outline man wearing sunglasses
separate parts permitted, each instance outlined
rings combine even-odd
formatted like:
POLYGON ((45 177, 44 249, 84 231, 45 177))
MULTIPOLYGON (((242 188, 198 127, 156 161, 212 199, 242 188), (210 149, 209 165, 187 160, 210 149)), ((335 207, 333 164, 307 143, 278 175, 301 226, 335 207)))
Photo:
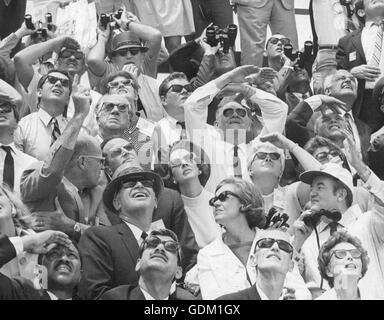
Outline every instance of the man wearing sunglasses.
POLYGON ((121 70, 125 70, 134 75, 139 85, 139 97, 145 111, 149 120, 156 121, 160 120, 164 115, 160 100, 157 94, 159 85, 156 79, 157 73, 157 61, 161 45, 162 35, 158 30, 147 25, 140 23, 137 18, 128 12, 124 12, 118 22, 122 30, 125 31, 114 36, 111 41, 111 49, 107 58, 105 57, 106 47, 111 34, 111 29, 109 23, 106 29, 100 24, 98 28, 98 39, 96 44, 90 51, 88 55, 87 60, 89 70, 92 75, 92 86, 101 88, 102 83, 110 74, 115 73, 121 70))
POLYGON ((254 252, 251 259, 256 271, 256 281, 254 285, 246 289, 219 297, 218 300, 277 300, 282 299, 283 288, 287 273, 293 268, 293 263, 292 259, 293 253, 293 248, 290 242, 290 237, 288 233, 276 229, 272 230, 261 230, 254 248, 254 252))
POLYGON ((139 275, 138 285, 122 285, 108 291, 102 295, 101 300, 177 300, 176 293, 172 287, 174 281, 181 278, 182 274, 182 270, 180 266, 180 256, 178 239, 175 233, 168 229, 159 229, 151 232, 142 243, 139 250, 139 256, 135 268, 139 275))

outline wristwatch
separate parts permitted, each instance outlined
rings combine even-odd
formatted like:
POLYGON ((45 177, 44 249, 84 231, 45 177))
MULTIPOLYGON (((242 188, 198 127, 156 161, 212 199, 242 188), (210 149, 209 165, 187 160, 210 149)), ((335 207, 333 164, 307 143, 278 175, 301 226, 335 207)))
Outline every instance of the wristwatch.
POLYGON ((79 232, 77 233, 81 232, 81 227, 80 223, 76 222, 73 228, 75 232, 79 232))

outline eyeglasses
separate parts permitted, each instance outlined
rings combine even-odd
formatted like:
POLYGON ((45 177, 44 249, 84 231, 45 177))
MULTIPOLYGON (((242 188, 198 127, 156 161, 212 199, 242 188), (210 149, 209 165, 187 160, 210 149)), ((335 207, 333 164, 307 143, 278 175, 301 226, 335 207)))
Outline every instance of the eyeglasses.
POLYGON ((334 151, 325 152, 321 152, 317 154, 316 154, 315 158, 320 162, 322 163, 327 161, 329 158, 329 156, 333 157, 337 157, 340 156, 339 152, 338 152, 334 150, 334 151))
POLYGON ((350 250, 333 250, 331 256, 334 254, 337 259, 344 259, 347 255, 348 251, 352 257, 352 258, 357 259, 361 257, 361 252, 357 249, 352 249, 350 250))
POLYGON ((134 146, 130 143, 126 145, 125 146, 113 148, 110 152, 110 156, 113 157, 117 157, 121 155, 126 152, 129 152, 134 151, 134 146))
POLYGON ((78 158, 89 158, 94 159, 100 162, 100 163, 103 167, 105 160, 105 158, 103 157, 88 155, 82 155, 78 158))
POLYGON ((79 50, 65 49, 60 53, 60 57, 63 58, 68 58, 72 56, 76 57, 75 58, 75 59, 80 60, 84 58, 84 54, 83 52, 79 50))
POLYGON ((5 102, 5 103, 0 104, 0 112, 7 113, 8 113, 12 112, 14 108, 15 108, 17 107, 13 105, 13 104, 9 102, 5 102))
POLYGON ((139 179, 141 178, 129 181, 122 183, 122 187, 125 189, 132 188, 139 182, 145 187, 149 188, 153 188, 154 184, 154 182, 153 180, 139 179))
POLYGON ((216 201, 225 202, 229 195, 230 195, 237 198, 241 201, 240 197, 236 194, 230 191, 223 191, 223 192, 219 194, 220 195, 214 197, 209 200, 209 205, 213 207, 216 201))
POLYGON ((131 79, 125 79, 127 80, 117 81, 112 81, 107 84, 107 86, 109 89, 112 88, 116 88, 122 85, 125 86, 132 86, 133 82, 133 80, 131 79))
POLYGON ((177 93, 181 93, 183 90, 184 89, 188 92, 190 93, 194 91, 194 87, 190 84, 184 85, 172 84, 165 92, 165 94, 169 92, 171 90, 173 92, 177 93))
POLYGON ((293 252, 293 248, 291 244, 284 240, 278 240, 270 238, 265 238, 258 240, 256 243, 256 247, 261 248, 270 248, 274 245, 275 241, 278 245, 279 249, 290 254, 293 252))
POLYGON ((184 156, 185 157, 175 159, 169 162, 169 166, 173 169, 179 167, 184 163, 193 164, 197 164, 197 157, 194 153, 190 153, 184 156))
POLYGON ((256 157, 261 160, 267 159, 266 158, 268 155, 271 160, 276 160, 280 159, 280 154, 275 152, 271 153, 261 152, 257 152, 254 157, 254 160, 256 157))
POLYGON ((132 56, 136 56, 141 50, 140 48, 123 48, 125 49, 120 49, 115 51, 115 53, 116 53, 121 56, 123 57, 127 55, 128 51, 132 56))
POLYGON ((163 244, 164 248, 168 251, 172 253, 177 253, 179 249, 179 244, 175 241, 170 240, 164 241, 163 241, 159 238, 155 236, 148 236, 144 241, 145 248, 158 248, 156 247, 160 244, 163 244))
POLYGON ((60 80, 60 82, 63 87, 68 87, 69 89, 69 79, 65 79, 56 77, 54 76, 48 75, 47 77, 47 81, 51 84, 56 84, 58 80, 59 82, 60 80))
POLYGON ((235 109, 231 108, 227 108, 223 111, 223 115, 228 118, 229 117, 231 117, 236 111, 236 114, 243 118, 245 117, 247 113, 245 109, 239 108, 235 109))
POLYGON ((130 107, 130 105, 126 104, 120 104, 110 103, 106 103, 108 104, 103 104, 103 105, 102 109, 108 112, 111 112, 116 106, 119 112, 123 112, 127 111, 130 107))
POLYGON ((271 37, 268 42, 269 43, 274 44, 274 45, 278 43, 279 41, 283 44, 281 45, 286 45, 291 43, 290 39, 286 38, 281 38, 271 37))

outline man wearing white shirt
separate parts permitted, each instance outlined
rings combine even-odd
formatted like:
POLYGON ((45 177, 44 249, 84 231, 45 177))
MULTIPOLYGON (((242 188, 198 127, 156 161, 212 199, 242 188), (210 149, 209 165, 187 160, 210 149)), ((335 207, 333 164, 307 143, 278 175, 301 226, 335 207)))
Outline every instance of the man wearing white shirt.
POLYGON ((261 115, 259 121, 264 125, 260 134, 277 131, 281 133, 283 131, 287 115, 288 107, 285 103, 272 94, 245 84, 245 77, 259 72, 260 68, 252 66, 242 66, 224 74, 218 78, 199 88, 185 101, 185 112, 186 128, 193 142, 203 148, 211 161, 211 176, 205 188, 210 192, 214 192, 217 185, 220 181, 229 176, 238 176, 249 180, 249 174, 247 168, 247 159, 252 148, 254 140, 247 142, 247 132, 251 125, 251 112, 245 100, 248 99, 260 107, 261 115), (211 126, 206 123, 209 102, 221 91, 223 98, 216 113, 215 126, 211 126))

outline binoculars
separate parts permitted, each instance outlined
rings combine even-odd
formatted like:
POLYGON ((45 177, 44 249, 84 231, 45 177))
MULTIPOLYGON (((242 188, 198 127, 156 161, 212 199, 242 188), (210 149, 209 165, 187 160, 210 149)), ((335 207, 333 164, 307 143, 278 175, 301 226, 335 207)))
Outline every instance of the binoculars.
POLYGON ((44 27, 42 22, 40 19, 37 23, 33 23, 32 19, 32 15, 28 14, 25 15, 24 19, 26 27, 31 30, 37 30, 30 36, 34 38, 41 36, 40 37, 46 38, 47 36, 47 30, 51 30, 53 29, 52 20, 52 14, 50 13, 46 13, 45 15, 45 19, 46 27, 44 27))
POLYGON ((101 13, 100 16, 100 24, 104 27, 102 28, 107 28, 108 24, 112 22, 114 22, 113 16, 117 19, 120 19, 123 12, 123 9, 119 9, 117 13, 113 15, 113 14, 107 15, 109 14, 101 13))
POLYGON ((319 223, 322 216, 324 216, 331 220, 335 221, 336 222, 340 221, 340 220, 342 216, 340 212, 335 210, 334 211, 330 211, 323 209, 319 210, 321 211, 316 211, 309 215, 303 218, 303 222, 308 226, 314 229, 318 224, 319 223))
POLYGON ((223 48, 223 52, 226 53, 229 51, 229 48, 234 46, 235 42, 237 36, 238 28, 235 24, 229 24, 226 29, 221 29, 220 30, 218 26, 212 26, 207 28, 206 33, 207 43, 212 47, 218 46, 219 41, 222 48, 223 48))
POLYGON ((312 64, 314 59, 314 55, 313 51, 314 47, 312 41, 305 41, 303 51, 298 51, 294 53, 293 52, 293 48, 291 44, 286 44, 284 47, 284 55, 288 57, 291 61, 295 61, 298 57, 298 59, 295 65, 296 69, 298 67, 302 69, 304 68, 306 64, 310 63, 312 64))

